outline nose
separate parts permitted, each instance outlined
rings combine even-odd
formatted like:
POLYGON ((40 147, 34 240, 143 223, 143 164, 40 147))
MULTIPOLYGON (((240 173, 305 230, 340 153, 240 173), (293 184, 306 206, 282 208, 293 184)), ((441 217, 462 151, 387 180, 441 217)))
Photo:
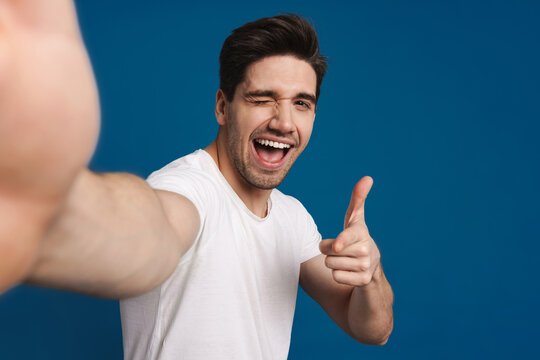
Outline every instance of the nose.
POLYGON ((275 107, 274 115, 269 123, 269 127, 280 132, 285 133, 289 133, 293 131, 295 126, 294 125, 293 113, 294 109, 291 101, 285 100, 287 101, 278 101, 275 107))

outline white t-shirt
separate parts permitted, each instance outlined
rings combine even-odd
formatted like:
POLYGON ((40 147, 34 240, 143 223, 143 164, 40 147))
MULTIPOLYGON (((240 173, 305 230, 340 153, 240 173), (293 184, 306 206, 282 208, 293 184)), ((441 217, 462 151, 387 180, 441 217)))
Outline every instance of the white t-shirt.
POLYGON ((267 217, 259 218, 248 209, 227 182, 208 153, 199 150, 171 163, 150 175, 147 181, 153 188, 177 192, 191 200, 199 212, 201 224, 197 237, 190 249, 183 255, 174 271, 166 281, 148 293, 120 301, 125 359, 246 359, 287 359, 301 263, 319 254, 320 235, 313 220, 299 201, 274 189, 269 198, 267 217))

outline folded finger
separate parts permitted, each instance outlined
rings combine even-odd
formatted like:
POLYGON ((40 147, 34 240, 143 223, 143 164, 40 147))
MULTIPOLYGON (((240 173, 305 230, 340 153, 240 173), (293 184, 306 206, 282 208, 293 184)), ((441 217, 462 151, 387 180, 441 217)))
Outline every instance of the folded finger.
POLYGON ((368 259, 360 259, 344 256, 327 256, 325 260, 325 265, 329 268, 333 270, 342 270, 356 272, 368 271, 369 267, 368 259))

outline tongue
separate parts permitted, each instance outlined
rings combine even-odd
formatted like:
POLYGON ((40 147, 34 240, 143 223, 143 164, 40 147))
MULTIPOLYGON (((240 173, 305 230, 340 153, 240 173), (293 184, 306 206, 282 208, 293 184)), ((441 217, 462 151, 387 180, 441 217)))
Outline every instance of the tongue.
POLYGON ((265 161, 268 162, 272 163, 277 162, 282 159, 282 158, 284 154, 284 150, 265 146, 256 146, 257 152, 260 158, 265 161))

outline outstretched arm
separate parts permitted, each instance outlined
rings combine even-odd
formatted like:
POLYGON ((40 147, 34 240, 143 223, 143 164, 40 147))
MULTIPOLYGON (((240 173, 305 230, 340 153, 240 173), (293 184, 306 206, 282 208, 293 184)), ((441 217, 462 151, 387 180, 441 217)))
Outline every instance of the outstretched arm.
POLYGON ((199 217, 195 206, 186 198, 175 193, 153 189, 143 180, 131 174, 119 173, 96 174, 84 169, 76 180, 59 214, 42 240, 33 266, 25 281, 30 284, 57 288, 106 298, 121 298, 138 295, 159 285, 175 268, 181 256, 189 249, 199 229, 199 217))
POLYGON ((393 314, 392 310, 393 294, 390 286, 384 274, 380 260, 380 253, 375 243, 369 234, 364 218, 364 209, 365 199, 373 183, 371 177, 365 177, 358 182, 353 191, 351 202, 346 213, 344 231, 335 239, 328 239, 321 242, 320 247, 322 254, 303 263, 301 267, 300 282, 302 287, 329 315, 345 332, 362 343, 380 345, 385 344, 393 328, 393 314))
POLYGON ((0 0, 0 292, 24 279, 33 284, 52 286, 106 297, 123 297, 146 291, 158 284, 173 270, 178 259, 192 242, 199 225, 198 215, 193 205, 181 195, 153 190, 142 180, 127 174, 95 175, 85 168, 94 149, 99 127, 99 109, 97 91, 90 64, 79 31, 74 7, 71 0, 0 0))

